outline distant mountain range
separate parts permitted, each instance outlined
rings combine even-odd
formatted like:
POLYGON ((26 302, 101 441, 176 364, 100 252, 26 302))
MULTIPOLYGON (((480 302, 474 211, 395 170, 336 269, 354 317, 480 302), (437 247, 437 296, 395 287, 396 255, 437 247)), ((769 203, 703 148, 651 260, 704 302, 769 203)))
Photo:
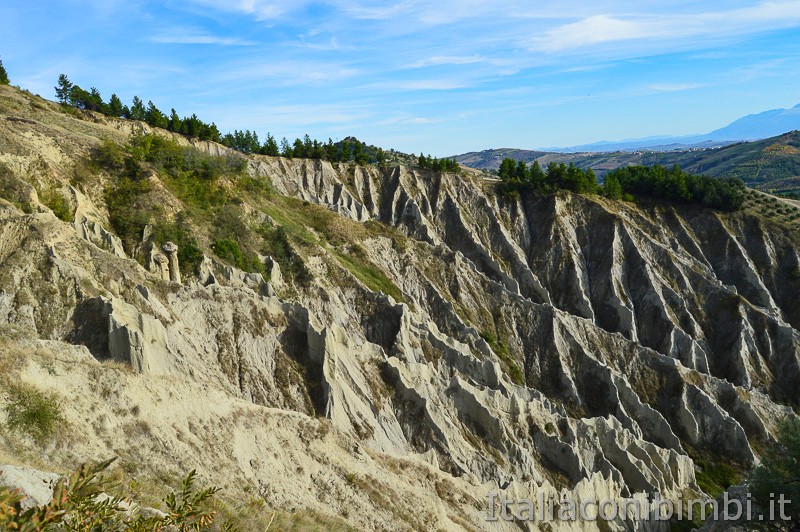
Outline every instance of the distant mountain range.
POLYGON ((644 149, 659 151, 666 151, 678 149, 718 147, 740 141, 763 139, 779 135, 786 132, 800 129, 800 104, 790 109, 775 109, 743 117, 722 128, 713 131, 707 134, 683 136, 659 136, 619 141, 604 141, 569 147, 561 147, 541 148, 542 151, 568 153, 585 152, 634 151, 644 149))
MULTIPOLYGON (((467 153, 456 157, 457 162, 469 167, 486 170, 496 170, 505 157, 530 163, 535 160, 544 167, 551 162, 572 163, 581 168, 592 168, 600 178, 614 168, 631 165, 651 165, 658 164, 669 167, 675 164, 690 172, 718 177, 739 177, 749 185, 769 192, 800 192, 800 131, 791 131, 771 138, 749 142, 737 142, 714 148, 695 148, 666 151, 653 150, 573 153, 510 149, 498 149, 467 153)), ((751 117, 746 117, 721 130, 737 131, 744 127, 740 123, 750 121, 751 117)))

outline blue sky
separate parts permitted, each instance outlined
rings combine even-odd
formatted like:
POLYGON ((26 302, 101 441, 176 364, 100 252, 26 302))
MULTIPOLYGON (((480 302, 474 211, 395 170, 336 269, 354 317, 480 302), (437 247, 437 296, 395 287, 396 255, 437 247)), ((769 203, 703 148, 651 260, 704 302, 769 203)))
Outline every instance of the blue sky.
POLYGON ((222 131, 245 128, 292 139, 307 133, 322 140, 353 135, 382 147, 442 156, 493 147, 567 146, 595 141, 708 132, 746 114, 800 104, 800 0, 761 2, 734 0, 715 2, 643 0, 637 2, 564 0, 490 2, 485 0, 393 1, 320 0, 193 0, 160 2, 108 0, 6 0, 0 4, 0 56, 14 83, 53 100, 56 77, 63 72, 83 88, 97 87, 106 98, 114 91, 127 103, 136 94, 167 112, 170 108, 216 122, 222 131))

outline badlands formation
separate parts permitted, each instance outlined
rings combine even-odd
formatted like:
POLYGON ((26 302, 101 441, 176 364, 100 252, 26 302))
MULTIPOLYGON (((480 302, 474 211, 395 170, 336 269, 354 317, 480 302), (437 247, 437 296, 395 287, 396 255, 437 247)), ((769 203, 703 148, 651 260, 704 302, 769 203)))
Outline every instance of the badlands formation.
MULTIPOLYGON (((55 436, 42 443, 12 430, 0 430, 0 463, 62 474, 83 462, 117 458, 118 475, 157 488, 195 468, 234 507, 260 501, 266 513, 361 530, 597 530, 656 529, 667 524, 638 521, 555 523, 486 520, 490 491, 520 500, 541 495, 579 498, 701 497, 703 469, 721 464, 746 473, 774 440, 777 420, 794 414, 800 381, 800 236, 746 211, 728 214, 701 208, 627 203, 566 193, 506 198, 478 174, 440 174, 401 165, 363 166, 247 155, 247 178, 269 185, 269 205, 243 194, 237 203, 249 223, 285 226, 306 240, 289 239, 308 276, 302 283, 264 255, 265 274, 244 272, 224 262, 200 239, 204 257, 196 273, 181 277, 174 248, 146 231, 132 252, 112 230, 104 190, 114 178, 84 162, 104 139, 123 145, 147 125, 95 115, 66 113, 57 105, 10 87, 0 87, 0 158, 4 199, 0 199, 0 360, 3 392, 18 382, 57 397, 64 420, 55 436), (59 193, 69 210, 60 220, 39 195, 59 193)), ((148 178, 168 218, 186 207, 156 171, 148 178)), ((208 155, 227 156, 227 148, 159 132, 208 155)))

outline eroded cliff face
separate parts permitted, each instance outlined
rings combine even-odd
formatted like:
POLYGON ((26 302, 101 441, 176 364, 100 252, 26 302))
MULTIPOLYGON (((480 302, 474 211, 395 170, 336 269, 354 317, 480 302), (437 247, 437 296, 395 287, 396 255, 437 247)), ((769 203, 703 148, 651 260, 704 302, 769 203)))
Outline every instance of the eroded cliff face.
MULTIPOLYGON (((100 183, 68 184, 76 162, 104 137, 123 142, 135 123, 78 120, 37 99, 0 87, 0 158, 12 171, 20 200, 0 202, 0 322, 5 328, 3 349, 21 379, 63 395, 75 436, 41 450, 3 433, 7 455, 21 450, 59 467, 114 454, 151 472, 195 468, 234 492, 251 491, 272 507, 306 509, 340 516, 360 528, 471 529, 548 528, 540 523, 485 522, 487 493, 505 485, 506 496, 534 499, 538 493, 605 498, 657 493, 670 498, 701 492, 695 477, 698 461, 724 462, 746 470, 772 440, 776 421, 793 413, 800 387, 800 237, 749 214, 722 214, 704 209, 636 205, 570 194, 504 199, 492 184, 476 177, 255 156, 248 159, 249 174, 269 181, 275 193, 325 207, 339 214, 337 230, 358 236, 359 252, 398 288, 403 300, 370 288, 327 243, 302 253, 313 280, 305 287, 281 278, 276 265, 269 280, 234 269, 209 255, 200 278, 170 283, 127 256, 109 224, 100 183), (59 221, 39 200, 35 189, 54 186, 68 198, 74 222, 59 221), (43 371, 42 359, 55 365, 52 373, 43 371)), ((651 529, 654 523, 617 520, 612 529, 651 529)), ((222 146, 196 142, 195 146, 211 154, 226 154, 222 146)), ((165 203, 179 202, 164 189, 165 203)), ((253 217, 269 216, 252 205, 253 217)), ((591 522, 569 525, 596 530, 591 522)))

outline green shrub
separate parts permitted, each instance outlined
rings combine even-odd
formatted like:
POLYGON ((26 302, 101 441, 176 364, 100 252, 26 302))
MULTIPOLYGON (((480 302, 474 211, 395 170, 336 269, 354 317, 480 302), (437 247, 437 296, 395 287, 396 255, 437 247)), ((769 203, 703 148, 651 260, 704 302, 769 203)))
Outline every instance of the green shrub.
POLYGON ((260 196, 269 196, 272 192, 271 184, 268 178, 264 177, 257 177, 246 175, 238 180, 237 184, 240 189, 246 192, 260 196))
POLYGON ((90 159, 95 166, 113 172, 120 172, 126 168, 126 152, 124 148, 118 144, 106 138, 102 143, 91 151, 90 159))
POLYGON ((226 203, 228 199, 227 190, 216 183, 222 176, 235 177, 246 171, 246 160, 239 155, 217 156, 207 155, 192 147, 183 147, 174 140, 155 134, 140 134, 134 136, 128 151, 131 161, 140 167, 144 163, 149 163, 160 173, 169 187, 179 198, 195 208, 205 210, 226 203))
POLYGON ((51 209, 56 216, 63 221, 71 222, 75 219, 71 208, 68 202, 60 192, 53 188, 50 188, 39 192, 39 198, 47 207, 51 209))
POLYGON ((32 206, 27 202, 26 183, 15 176, 11 169, 4 163, 0 162, 0 197, 16 205, 27 214, 32 213, 32 206))
POLYGON ((264 273, 265 270, 263 265, 256 254, 252 252, 243 252, 240 248, 239 244, 234 240, 229 238, 215 239, 215 241, 212 247, 217 256, 246 272, 257 273, 264 273))
POLYGON ((10 429, 23 432, 28 434, 38 441, 43 441, 50 437, 64 420, 60 411, 60 405, 54 397, 45 394, 27 386, 18 385, 12 387, 9 391, 9 401, 5 408, 7 416, 7 424, 10 429))
POLYGON ((132 178, 125 176, 115 180, 106 190, 106 202, 108 207, 110 222, 116 233, 120 237, 127 252, 131 253, 141 240, 144 228, 149 222, 155 206, 151 204, 146 195, 151 189, 148 179, 132 178))
POLYGON ((800 419, 794 417, 780 422, 777 443, 766 449, 762 456, 761 465, 753 471, 752 482, 752 490, 755 500, 765 508, 770 506, 771 501, 777 501, 779 494, 783 494, 784 498, 792 501, 787 507, 788 515, 795 524, 800 520, 800 460, 800 419))
POLYGON ((259 228, 259 234, 263 239, 263 254, 270 256, 277 262, 281 270, 282 275, 292 279, 302 285, 306 285, 311 278, 311 275, 302 259, 294 250, 289 241, 288 235, 284 227, 273 227, 265 224, 259 228))
POLYGON ((228 238, 224 238, 222 239, 217 239, 212 246, 215 253, 221 258, 235 265, 243 262, 244 258, 239 246, 237 242, 228 238))
POLYGON ((359 251, 360 246, 354 245, 350 247, 350 253, 344 253, 339 251, 333 250, 333 254, 338 260, 340 264, 372 291, 379 292, 390 295, 398 302, 404 302, 402 291, 389 279, 385 272, 368 260, 363 252, 363 247, 361 254, 359 251))
POLYGON ((705 492, 714 497, 716 497, 731 486, 738 483, 740 479, 740 474, 733 466, 723 463, 699 462, 699 469, 696 473, 696 480, 699 487, 705 492))
POLYGON ((83 464, 68 477, 62 478, 55 486, 52 500, 46 505, 23 510, 21 504, 24 498, 18 491, 12 491, 7 488, 0 488, 0 529, 31 532, 45 530, 85 531, 120 530, 137 532, 169 530, 183 531, 233 530, 228 524, 215 528, 216 511, 211 508, 214 495, 220 490, 215 487, 195 489, 196 472, 192 471, 184 480, 179 491, 171 493, 162 501, 166 511, 163 517, 146 517, 139 513, 126 513, 122 497, 98 498, 115 487, 100 474, 113 462, 113 459, 96 465, 83 464))
POLYGON ((505 343, 498 339, 495 335, 488 331, 484 331, 479 334, 488 344, 501 361, 502 364, 505 368, 507 373, 513 382, 518 385, 525 385, 525 376, 523 372, 519 367, 516 361, 509 351, 505 343))
POLYGON ((246 221, 242 208, 236 205, 225 205, 216 210, 213 221, 214 229, 214 235, 216 239, 232 239, 242 244, 249 240, 252 240, 253 237, 246 221))

